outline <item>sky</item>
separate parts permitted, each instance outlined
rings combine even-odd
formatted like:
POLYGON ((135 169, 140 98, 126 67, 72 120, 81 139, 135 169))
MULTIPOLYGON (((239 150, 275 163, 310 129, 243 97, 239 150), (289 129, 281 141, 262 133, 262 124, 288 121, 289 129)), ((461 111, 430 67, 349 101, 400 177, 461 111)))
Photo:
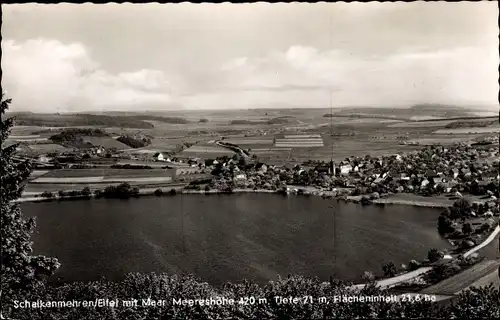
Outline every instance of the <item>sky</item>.
POLYGON ((3 89, 13 100, 12 111, 55 112, 141 110, 152 110, 338 107, 355 106, 372 107, 406 107, 421 103, 434 103, 471 106, 492 106, 498 109, 498 7, 496 2, 435 2, 387 3, 372 2, 368 3, 208 4, 45 4, 3 5, 2 46, 3 89))

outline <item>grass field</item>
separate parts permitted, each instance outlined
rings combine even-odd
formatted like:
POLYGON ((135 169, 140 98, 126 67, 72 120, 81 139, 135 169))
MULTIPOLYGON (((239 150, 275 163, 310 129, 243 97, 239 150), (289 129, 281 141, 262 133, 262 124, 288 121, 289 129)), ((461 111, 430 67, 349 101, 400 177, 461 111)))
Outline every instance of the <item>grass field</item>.
POLYGON ((429 287, 421 291, 421 293, 428 294, 447 294, 451 295, 455 294, 459 292, 463 289, 469 286, 477 280, 493 272, 497 269, 500 264, 500 261, 491 260, 487 260, 477 264, 466 270, 450 278, 444 280, 435 285, 429 287))
POLYGON ((292 148, 266 148, 264 149, 252 149, 251 154, 255 155, 259 161, 271 164, 278 164, 281 162, 285 162, 289 161, 290 155, 291 157, 292 148))

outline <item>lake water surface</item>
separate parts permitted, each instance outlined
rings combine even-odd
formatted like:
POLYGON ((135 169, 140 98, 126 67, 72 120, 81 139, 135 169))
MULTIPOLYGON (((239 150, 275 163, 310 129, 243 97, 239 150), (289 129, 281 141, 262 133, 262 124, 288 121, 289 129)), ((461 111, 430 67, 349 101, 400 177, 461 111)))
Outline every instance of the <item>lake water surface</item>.
POLYGON ((292 273, 318 277, 327 281, 330 275, 343 279, 357 281, 365 269, 381 275, 382 264, 391 260, 398 266, 412 259, 424 259, 430 248, 450 248, 448 242, 440 237, 436 230, 437 220, 440 210, 397 205, 377 206, 364 206, 311 196, 282 196, 270 194, 234 194, 230 195, 188 195, 168 197, 146 197, 128 200, 109 200, 105 199, 22 204, 23 214, 37 217, 37 231, 33 236, 35 253, 57 256, 62 265, 56 276, 64 280, 92 280, 105 276, 111 279, 118 279, 128 272, 165 272, 171 274, 192 273, 213 285, 228 281, 239 281, 245 278, 263 282, 292 273))

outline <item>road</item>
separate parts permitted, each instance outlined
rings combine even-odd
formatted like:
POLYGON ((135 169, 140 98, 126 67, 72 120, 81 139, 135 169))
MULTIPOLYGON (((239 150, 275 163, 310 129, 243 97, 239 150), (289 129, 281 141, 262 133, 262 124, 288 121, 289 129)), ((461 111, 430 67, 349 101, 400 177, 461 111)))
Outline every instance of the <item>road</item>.
POLYGON ((247 152, 237 145, 231 144, 231 146, 227 145, 227 144, 220 140, 218 140, 214 142, 217 145, 233 151, 234 152, 235 152, 246 158, 250 158, 250 157, 247 152))
POLYGON ((500 227, 498 224, 497 226, 489 237, 485 239, 482 243, 466 252, 463 256, 466 257, 479 250, 485 247, 486 246, 495 239, 500 232, 500 227))
MULTIPOLYGON (((416 278, 432 270, 432 267, 423 267, 418 269, 398 276, 390 278, 377 281, 376 284, 383 289, 385 289, 393 287, 399 284, 416 278)), ((360 289, 364 287, 366 284, 359 284, 351 287, 352 288, 360 289)))

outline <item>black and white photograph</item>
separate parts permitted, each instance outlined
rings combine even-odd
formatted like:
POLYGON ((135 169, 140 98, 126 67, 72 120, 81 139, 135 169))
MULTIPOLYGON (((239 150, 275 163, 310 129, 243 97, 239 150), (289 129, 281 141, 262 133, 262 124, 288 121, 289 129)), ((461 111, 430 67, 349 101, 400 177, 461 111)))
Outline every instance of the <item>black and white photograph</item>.
POLYGON ((500 300, 499 9, 497 1, 417 2, 218 3, 111 3, 1 4, 1 257, 0 319, 38 320, 61 319, 115 320, 210 319, 500 319, 500 300))

